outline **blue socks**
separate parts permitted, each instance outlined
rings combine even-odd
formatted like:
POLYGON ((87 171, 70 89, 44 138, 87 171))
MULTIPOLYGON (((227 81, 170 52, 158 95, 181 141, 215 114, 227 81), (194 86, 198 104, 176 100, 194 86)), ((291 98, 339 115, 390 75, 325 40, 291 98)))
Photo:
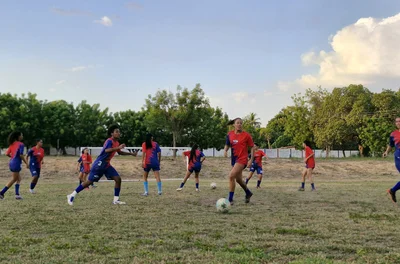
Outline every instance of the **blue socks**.
POLYGON ((161 182, 157 182, 158 193, 162 193, 162 182, 160 181, 161 182))
POLYGON ((247 183, 248 185, 249 180, 247 177, 245 182, 247 186, 247 183))
POLYGON ((180 188, 183 188, 185 184, 183 181, 180 186, 180 188))
POLYGON ((120 188, 114 188, 114 196, 115 196, 119 197, 120 193, 120 188))
POLYGON ((75 192, 76 190, 76 193, 82 192, 81 191, 85 188, 81 185, 80 185, 76 188, 75 192))
POLYGON ((400 189, 400 182, 398 182, 395 186, 391 188, 392 192, 395 192, 400 189))
POLYGON ((248 195, 252 194, 252 193, 247 187, 245 190, 246 195, 248 195))
POLYGON ((260 187, 261 181, 262 180, 258 180, 257 183, 257 187, 260 187))
POLYGON ((35 187, 36 185, 37 184, 32 182, 30 185, 30 189, 33 190, 35 187))
POLYGON ((199 189, 199 183, 194 184, 196 185, 196 189, 199 189))
POLYGON ((234 192, 229 192, 229 199, 228 197, 229 202, 232 202, 233 200, 234 192))
POLYGON ((147 193, 148 193, 148 182, 143 182, 144 186, 144 192, 147 193))
POLYGON ((305 182, 302 182, 301 184, 301 188, 303 188, 304 190, 305 186, 305 182))
POLYGON ((313 189, 315 189, 314 183, 311 183, 312 190, 313 189))
POLYGON ((9 189, 6 185, 0 193, 2 195, 4 195, 7 191, 9 189))
POLYGON ((16 195, 20 195, 19 191, 20 185, 21 184, 15 184, 15 193, 16 195))

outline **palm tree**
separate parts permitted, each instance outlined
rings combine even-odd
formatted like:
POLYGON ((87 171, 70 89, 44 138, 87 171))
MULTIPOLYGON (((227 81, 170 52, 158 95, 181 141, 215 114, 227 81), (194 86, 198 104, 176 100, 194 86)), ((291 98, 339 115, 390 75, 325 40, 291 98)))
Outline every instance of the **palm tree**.
POLYGON ((257 117, 257 114, 252 112, 252 113, 249 114, 246 119, 247 119, 248 123, 251 127, 258 128, 262 127, 261 126, 260 118, 257 117))

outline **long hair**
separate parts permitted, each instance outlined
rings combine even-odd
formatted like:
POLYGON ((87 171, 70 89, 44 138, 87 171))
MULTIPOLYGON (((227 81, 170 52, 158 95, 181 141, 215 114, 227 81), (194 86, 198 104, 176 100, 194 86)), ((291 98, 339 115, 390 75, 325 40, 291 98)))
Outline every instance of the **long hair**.
POLYGON ((152 134, 148 133, 147 135, 146 133, 146 142, 145 140, 146 145, 146 149, 149 149, 153 147, 152 142, 152 136, 153 138, 152 134))
POLYGON ((236 121, 237 120, 242 118, 238 117, 236 118, 231 120, 227 123, 228 127, 230 125, 234 125, 234 124, 236 121))
POLYGON ((16 140, 17 142, 22 133, 18 131, 15 131, 11 133, 10 134, 8 138, 8 141, 9 145, 13 144, 16 140))
POLYGON ((311 142, 308 140, 306 140, 303 142, 306 146, 311 148, 311 142))
POLYGON ((107 133, 108 131, 108 136, 112 136, 111 135, 115 130, 120 128, 117 124, 113 124, 115 125, 112 125, 109 127, 107 133))
POLYGON ((193 161, 193 159, 196 155, 196 150, 198 149, 198 145, 196 144, 194 144, 191 149, 190 154, 189 161, 193 161))

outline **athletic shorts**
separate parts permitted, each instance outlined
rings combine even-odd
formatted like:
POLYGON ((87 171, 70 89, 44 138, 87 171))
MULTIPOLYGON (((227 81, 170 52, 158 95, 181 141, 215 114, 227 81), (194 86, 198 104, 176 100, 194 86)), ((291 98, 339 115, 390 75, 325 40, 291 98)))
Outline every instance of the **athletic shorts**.
POLYGON ((150 172, 150 170, 156 171, 160 171, 160 167, 157 163, 156 165, 150 164, 146 164, 146 168, 144 168, 145 173, 146 172, 150 172))
POLYGON ((32 177, 40 177, 41 168, 31 167, 30 166, 30 170, 32 177))
POLYGON ((104 168, 93 166, 87 179, 93 182, 97 182, 105 175, 108 180, 111 180, 113 176, 119 177, 119 175, 117 171, 111 165, 105 168, 104 168))
POLYGON ((263 170, 262 167, 255 165, 257 166, 252 166, 250 169, 251 172, 255 172, 256 170, 257 174, 263 174, 263 170))

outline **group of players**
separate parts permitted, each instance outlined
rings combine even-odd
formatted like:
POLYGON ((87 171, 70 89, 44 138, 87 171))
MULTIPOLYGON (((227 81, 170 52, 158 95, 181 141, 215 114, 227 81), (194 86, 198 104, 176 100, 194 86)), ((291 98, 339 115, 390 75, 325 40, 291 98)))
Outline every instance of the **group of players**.
MULTIPOLYGON (((242 129, 243 122, 240 117, 228 122, 234 129, 228 133, 224 150, 224 156, 228 157, 228 151, 231 147, 231 162, 232 168, 229 173, 229 191, 228 198, 232 205, 235 189, 237 182, 245 192, 245 203, 249 202, 253 194, 247 186, 255 171, 258 175, 257 188, 260 188, 263 173, 262 166, 262 160, 266 155, 253 141, 251 135, 242 129), (243 172, 246 167, 250 168, 250 173, 244 183, 243 178, 243 172), (247 151, 251 148, 250 155, 247 151)), ((119 144, 120 132, 118 125, 111 125, 108 130, 109 137, 105 142, 100 154, 93 163, 87 149, 82 150, 82 155, 78 161, 80 170, 79 178, 80 182, 78 186, 72 193, 67 195, 67 203, 72 206, 76 195, 86 188, 92 186, 104 176, 109 180, 115 180, 113 204, 126 204, 120 200, 121 177, 110 163, 115 154, 136 156, 138 152, 124 152, 125 144, 119 144)), ((5 155, 10 156, 9 168, 12 174, 12 178, 0 192, 0 200, 4 199, 4 195, 15 182, 15 199, 22 199, 19 190, 21 179, 20 173, 23 161, 29 169, 33 177, 30 186, 30 191, 33 195, 40 175, 41 166, 44 162, 44 151, 42 147, 43 142, 39 139, 24 157, 23 136, 21 132, 12 132, 8 138, 9 146, 5 155)), ((146 140, 142 145, 142 159, 144 191, 143 196, 148 196, 148 173, 153 170, 157 183, 158 194, 162 196, 162 185, 160 174, 161 149, 151 134, 146 134, 146 140)), ((194 172, 195 176, 196 191, 199 191, 199 175, 205 156, 198 148, 200 147, 196 144, 188 151, 183 152, 182 156, 188 160, 187 172, 177 191, 181 191, 189 177, 194 172)), ((316 190, 313 180, 312 173, 315 166, 314 154, 309 141, 305 141, 303 145, 305 152, 304 161, 306 165, 302 173, 302 181, 299 191, 305 191, 305 178, 309 179, 312 191, 316 190)), ((395 160, 396 168, 400 171, 400 125, 400 118, 396 118, 397 129, 390 136, 390 143, 383 156, 386 157, 391 148, 395 146, 395 160)), ((400 181, 395 186, 387 191, 392 201, 396 202, 396 191, 400 189, 400 181)))

